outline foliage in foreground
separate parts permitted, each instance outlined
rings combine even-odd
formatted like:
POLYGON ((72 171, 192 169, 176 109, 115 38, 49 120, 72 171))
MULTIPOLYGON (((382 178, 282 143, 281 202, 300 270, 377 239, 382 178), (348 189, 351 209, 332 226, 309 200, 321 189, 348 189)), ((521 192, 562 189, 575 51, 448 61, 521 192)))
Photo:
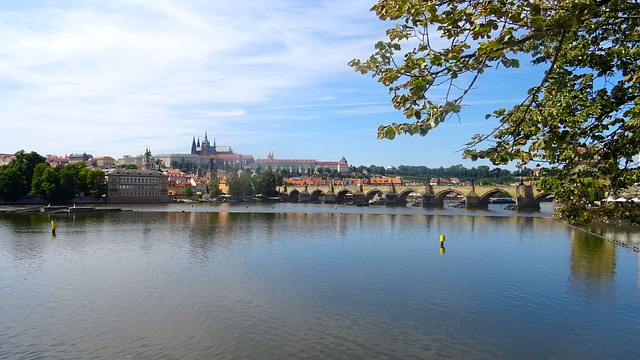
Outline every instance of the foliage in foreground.
POLYGON ((523 97, 522 102, 508 109, 498 109, 485 117, 497 121, 492 131, 474 136, 465 148, 464 157, 472 159, 489 159, 495 164, 506 164, 515 160, 521 167, 532 162, 545 164, 553 170, 539 186, 555 195, 562 204, 559 215, 573 222, 591 219, 595 216, 611 216, 607 212, 584 214, 596 195, 617 194, 640 180, 640 174, 634 158, 640 150, 640 4, 635 1, 613 0, 527 0, 482 1, 478 0, 380 0, 372 8, 381 20, 391 20, 395 26, 387 31, 388 39, 377 43, 375 53, 365 60, 352 60, 349 65, 364 74, 369 73, 388 88, 395 108, 402 111, 409 122, 379 126, 378 138, 393 139, 397 134, 424 135, 455 114, 459 114, 465 97, 484 73, 502 67, 506 69, 518 68, 522 58, 544 69, 544 75, 523 97))

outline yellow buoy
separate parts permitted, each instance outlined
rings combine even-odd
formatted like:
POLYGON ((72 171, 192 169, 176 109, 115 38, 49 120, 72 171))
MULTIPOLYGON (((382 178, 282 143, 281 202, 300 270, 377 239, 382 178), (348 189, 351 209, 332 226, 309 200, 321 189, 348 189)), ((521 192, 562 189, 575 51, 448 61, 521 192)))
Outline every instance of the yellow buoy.
POLYGON ((445 239, 445 235, 442 235, 441 233, 440 238, 440 242, 443 243, 444 243, 445 239))
POLYGON ((52 219, 51 224, 52 235, 56 235, 56 231, 57 225, 52 219))

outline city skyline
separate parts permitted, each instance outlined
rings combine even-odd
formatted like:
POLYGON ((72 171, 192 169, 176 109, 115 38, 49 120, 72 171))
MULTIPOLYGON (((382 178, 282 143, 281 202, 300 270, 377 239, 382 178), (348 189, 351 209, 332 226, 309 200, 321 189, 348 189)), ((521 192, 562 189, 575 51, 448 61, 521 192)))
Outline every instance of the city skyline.
POLYGON ((310 3, 303 1, 182 2, 141 0, 92 3, 74 1, 27 3, 3 3, 0 7, 0 39, 4 45, 0 52, 0 105, 3 110, 0 154, 21 150, 60 155, 87 152, 115 157, 141 154, 148 145, 154 154, 187 152, 193 136, 208 132, 210 138, 241 153, 264 159, 270 151, 280 158, 318 158, 329 161, 344 156, 354 165, 420 165, 435 167, 461 164, 470 168, 491 163, 462 160, 460 151, 475 133, 488 131, 496 124, 484 119, 484 115, 499 107, 510 106, 523 97, 538 71, 523 60, 521 69, 487 74, 467 97, 460 118, 450 119, 426 137, 401 136, 392 141, 375 139, 378 125, 405 121, 404 116, 392 107, 387 89, 369 76, 357 73, 346 64, 353 58, 367 58, 392 24, 382 22, 369 10, 375 1, 342 2, 335 0, 310 3))

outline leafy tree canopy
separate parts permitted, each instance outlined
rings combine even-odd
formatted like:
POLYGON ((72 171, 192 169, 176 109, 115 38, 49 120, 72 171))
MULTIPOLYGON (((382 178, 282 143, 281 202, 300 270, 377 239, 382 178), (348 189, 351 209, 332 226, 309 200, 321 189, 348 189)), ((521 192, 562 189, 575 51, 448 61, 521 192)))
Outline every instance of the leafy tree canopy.
POLYGON ((38 164, 45 163, 46 159, 42 156, 36 152, 32 151, 28 153, 23 150, 21 150, 15 153, 15 158, 11 160, 7 167, 14 169, 20 173, 23 177, 24 181, 23 186, 23 191, 25 194, 29 192, 35 168, 38 164))
POLYGON ((380 0, 371 8, 381 20, 391 20, 395 25, 387 31, 388 38, 375 44, 375 53, 365 60, 351 60, 350 66, 363 73, 369 73, 389 89, 393 105, 407 117, 407 122, 379 126, 378 137, 392 139, 398 134, 424 135, 460 111, 465 97, 484 73, 501 67, 515 70, 523 59, 545 69, 539 82, 522 95, 522 102, 510 108, 498 109, 485 117, 496 119, 495 128, 487 133, 474 135, 462 154, 469 159, 489 159, 495 164, 506 164, 514 160, 522 166, 531 162, 547 164, 553 171, 538 185, 551 192, 563 203, 558 213, 571 221, 589 220, 594 213, 600 217, 621 216, 619 209, 614 212, 599 211, 586 215, 590 199, 584 194, 617 193, 637 182, 640 176, 634 157, 640 148, 640 4, 630 0, 495 0, 380 0))
POLYGON ((25 179, 23 175, 17 170, 13 168, 0 168, 0 198, 8 199, 9 200, 14 201, 20 198, 26 194, 24 187, 25 179))

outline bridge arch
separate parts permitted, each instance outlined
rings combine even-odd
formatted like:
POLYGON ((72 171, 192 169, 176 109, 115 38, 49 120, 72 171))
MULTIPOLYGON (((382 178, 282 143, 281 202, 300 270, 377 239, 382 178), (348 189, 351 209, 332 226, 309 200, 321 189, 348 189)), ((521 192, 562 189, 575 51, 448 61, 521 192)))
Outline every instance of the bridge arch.
POLYGON ((398 199, 397 201, 406 203, 407 201, 408 196, 412 193, 418 193, 418 192, 412 189, 406 189, 399 193, 398 195, 398 199))
POLYGON ((544 192, 539 194, 535 196, 534 197, 535 201, 537 201, 539 202, 545 199, 550 195, 552 194, 548 193, 544 193, 544 192))
POLYGON ((299 192, 296 188, 289 193, 287 201, 290 202, 298 202, 300 197, 300 190, 299 192))
POLYGON ((448 195, 452 193, 465 197, 469 194, 464 192, 459 189, 451 188, 446 188, 448 189, 441 190, 434 194, 435 200, 438 203, 442 204, 444 201, 447 195, 448 195))
POLYGON ((323 195, 324 197, 324 192, 320 189, 315 189, 311 191, 309 199, 310 202, 320 202, 320 199, 323 195))
POLYGON ((514 200, 517 198, 515 194, 510 191, 507 191, 504 189, 495 188, 488 191, 479 196, 481 204, 488 204, 491 197, 496 194, 500 193, 504 193, 508 195, 514 200))
POLYGON ((351 195, 353 194, 350 190, 344 189, 340 189, 336 194, 336 203, 343 204, 341 203, 345 203, 345 201, 346 195, 351 194, 351 195))
POLYGON ((376 188, 376 189, 369 190, 366 194, 366 199, 367 201, 372 200, 377 194, 377 196, 381 197, 385 194, 382 191, 376 188))

